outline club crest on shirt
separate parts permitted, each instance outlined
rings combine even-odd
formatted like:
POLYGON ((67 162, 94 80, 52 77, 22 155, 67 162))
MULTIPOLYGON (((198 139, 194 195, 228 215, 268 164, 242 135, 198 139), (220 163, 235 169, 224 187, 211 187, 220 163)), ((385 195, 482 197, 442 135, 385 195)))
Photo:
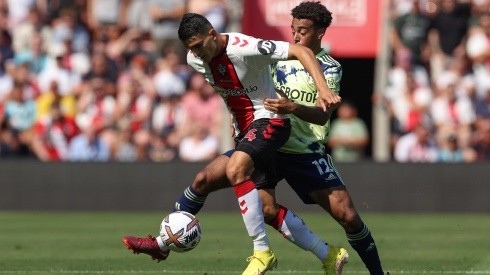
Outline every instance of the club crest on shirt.
POLYGON ((226 66, 222 65, 224 64, 219 64, 217 70, 218 68, 218 73, 219 71, 220 75, 224 76, 226 73, 226 66))

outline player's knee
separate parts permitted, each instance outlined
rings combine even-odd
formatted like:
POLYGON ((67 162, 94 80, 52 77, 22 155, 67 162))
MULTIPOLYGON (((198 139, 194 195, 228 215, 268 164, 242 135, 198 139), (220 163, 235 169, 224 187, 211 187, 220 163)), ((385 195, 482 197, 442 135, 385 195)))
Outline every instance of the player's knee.
POLYGON ((244 169, 241 167, 237 165, 228 165, 226 168, 226 174, 229 181, 231 185, 236 185, 247 180, 244 169))
POLYGON ((337 215, 337 220, 345 230, 350 231, 348 232, 356 231, 362 226, 362 222, 358 214, 355 210, 356 209, 348 208, 337 215))
POLYGON ((277 215, 277 210, 275 206, 273 205, 263 205, 262 209, 264 217, 265 222, 268 223, 275 219, 275 218, 277 215))
POLYGON ((200 170, 202 171, 198 172, 192 184, 192 188, 198 193, 202 195, 206 195, 210 193, 209 187, 208 178, 206 170, 200 170))

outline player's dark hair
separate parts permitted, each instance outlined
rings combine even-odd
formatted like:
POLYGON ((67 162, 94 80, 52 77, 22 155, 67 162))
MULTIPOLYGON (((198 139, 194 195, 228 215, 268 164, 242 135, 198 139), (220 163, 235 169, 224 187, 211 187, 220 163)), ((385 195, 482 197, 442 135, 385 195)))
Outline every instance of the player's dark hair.
POLYGON ((213 28, 212 24, 203 16, 199 14, 193 13, 187 13, 183 15, 178 31, 179 38, 182 42, 193 36, 200 34, 206 34, 209 30, 213 28))
POLYGON ((301 3, 290 11, 293 18, 300 19, 306 19, 311 20, 316 27, 323 28, 328 28, 332 21, 332 13, 323 5, 319 1, 315 2, 307 1, 301 3))

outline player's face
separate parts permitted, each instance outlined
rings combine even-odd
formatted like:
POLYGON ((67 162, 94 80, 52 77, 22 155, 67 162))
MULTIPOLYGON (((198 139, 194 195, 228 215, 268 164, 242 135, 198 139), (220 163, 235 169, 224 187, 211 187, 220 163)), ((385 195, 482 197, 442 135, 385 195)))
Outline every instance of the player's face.
POLYGON ((190 50, 193 54, 201 59, 205 62, 210 62, 215 55, 217 44, 216 42, 219 38, 214 30, 210 30, 210 31, 207 35, 200 34, 193 36, 189 38, 183 42, 185 47, 190 50))
POLYGON ((294 43, 311 48, 319 47, 325 31, 325 29, 317 29, 314 25, 312 21, 308 19, 301 19, 293 18, 291 25, 291 29, 294 43))

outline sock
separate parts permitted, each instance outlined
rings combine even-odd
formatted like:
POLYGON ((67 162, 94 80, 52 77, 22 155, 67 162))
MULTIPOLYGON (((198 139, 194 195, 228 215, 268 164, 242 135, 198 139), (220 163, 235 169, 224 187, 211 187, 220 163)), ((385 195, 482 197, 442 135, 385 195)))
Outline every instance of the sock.
POLYGON ((364 223, 361 232, 348 233, 346 234, 350 244, 358 254, 371 274, 384 274, 379 257, 375 242, 367 226, 364 223))
POLYGON ((308 228, 304 221, 294 213, 285 207, 280 205, 278 213, 275 219, 268 223, 270 225, 283 235, 284 239, 285 238, 297 246, 307 251, 310 251, 314 254, 321 260, 326 258, 328 250, 328 245, 308 228))
POLYGON ((264 219, 262 211, 262 205, 259 194, 253 181, 249 180, 241 183, 233 187, 235 193, 238 199, 239 205, 248 234, 253 238, 254 251, 262 251, 269 248, 269 242, 267 237, 264 219))
POLYGON ((185 211, 194 215, 195 215, 200 211, 204 204, 207 197, 208 196, 204 196, 200 195, 193 190, 191 186, 187 187, 189 188, 186 188, 179 198, 175 204, 173 211, 185 211))

